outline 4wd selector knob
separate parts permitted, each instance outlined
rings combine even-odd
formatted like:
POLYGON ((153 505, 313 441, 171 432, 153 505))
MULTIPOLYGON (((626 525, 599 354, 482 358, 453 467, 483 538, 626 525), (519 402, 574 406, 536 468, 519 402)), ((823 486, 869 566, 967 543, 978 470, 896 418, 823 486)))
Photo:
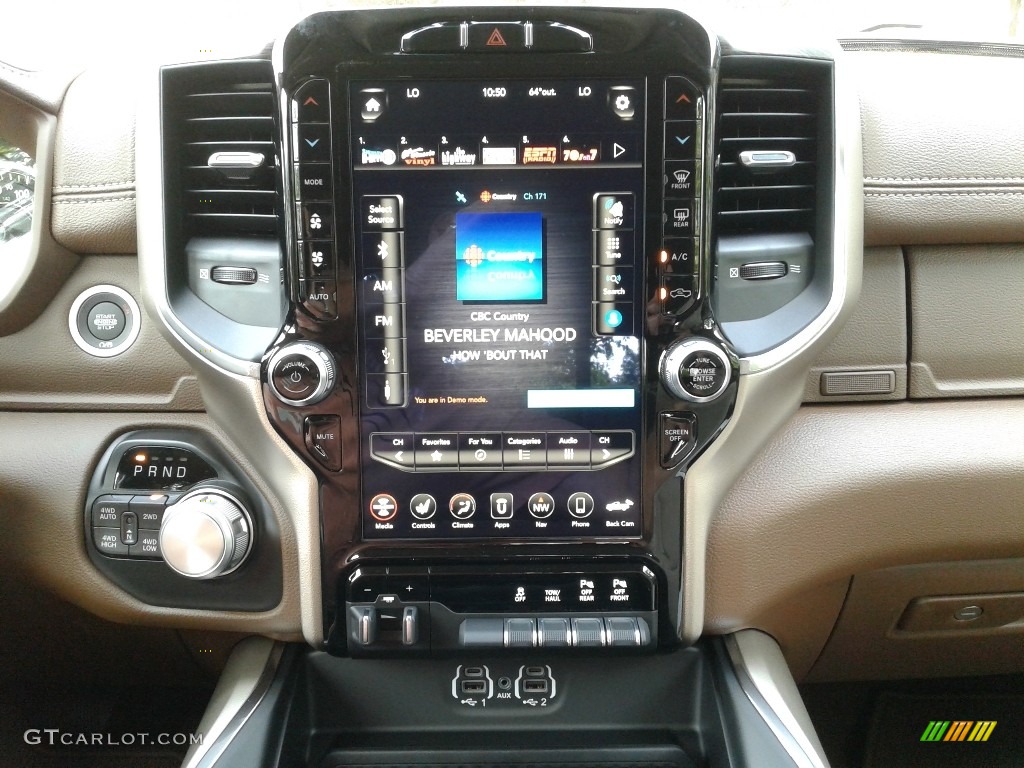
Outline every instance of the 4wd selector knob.
POLYGON ((282 401, 291 405, 309 405, 321 401, 333 390, 335 379, 335 368, 333 359, 326 349, 319 345, 309 342, 294 342, 281 347, 271 358, 268 365, 268 379, 275 395, 282 401))
POLYGON ((203 487, 192 491, 167 508, 164 514, 159 534, 159 545, 164 561, 177 573, 193 579, 209 579, 230 573, 241 565, 251 548, 252 536, 251 518, 243 503, 227 492, 217 487, 203 487))
POLYGON ((663 384, 669 392, 681 399, 696 403, 710 402, 722 394, 730 382, 732 369, 731 363, 725 352, 717 345, 703 338, 695 337, 674 343, 663 353, 660 363, 660 373, 663 384))

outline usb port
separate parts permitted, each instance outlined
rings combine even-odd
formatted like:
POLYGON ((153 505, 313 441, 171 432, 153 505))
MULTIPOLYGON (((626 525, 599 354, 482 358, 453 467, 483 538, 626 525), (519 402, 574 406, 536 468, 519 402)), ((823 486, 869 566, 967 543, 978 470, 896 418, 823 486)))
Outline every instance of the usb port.
POLYGON ((464 668, 463 673, 466 677, 476 678, 480 678, 484 677, 484 671, 483 667, 479 666, 468 666, 464 668))
POLYGON ((487 687, 485 680, 463 680, 460 685, 462 694, 485 694, 487 687))
POLYGON ((524 669, 525 676, 530 677, 544 677, 547 675, 547 671, 545 667, 539 666, 529 666, 524 669))
POLYGON ((544 679, 528 679, 523 681, 522 689, 524 693, 544 694, 548 692, 549 688, 548 680, 544 679))

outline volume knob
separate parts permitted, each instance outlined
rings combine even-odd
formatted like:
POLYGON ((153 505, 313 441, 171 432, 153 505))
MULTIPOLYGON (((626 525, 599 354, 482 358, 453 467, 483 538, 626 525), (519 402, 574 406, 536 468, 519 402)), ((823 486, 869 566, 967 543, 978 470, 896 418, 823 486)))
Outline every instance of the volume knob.
POLYGON ((328 396, 333 389, 335 381, 335 366, 332 356, 323 346, 309 342, 294 342, 284 346, 271 357, 268 366, 268 378, 271 388, 278 399, 290 405, 310 405, 319 402, 328 396))
POLYGON ((252 548, 252 522, 244 503, 220 488, 202 488, 190 492, 165 510, 159 534, 160 550, 165 561, 174 571, 189 578, 204 580, 228 574, 240 566, 252 548))

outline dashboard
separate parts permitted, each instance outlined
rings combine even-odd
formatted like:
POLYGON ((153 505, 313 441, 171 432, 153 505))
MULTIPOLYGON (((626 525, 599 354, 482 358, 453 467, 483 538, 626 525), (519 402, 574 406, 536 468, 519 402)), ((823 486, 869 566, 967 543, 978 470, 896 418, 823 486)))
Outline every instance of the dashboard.
MULTIPOLYGON (((934 136, 902 137, 915 109, 935 109, 931 84, 908 105, 879 85, 895 56, 902 84, 934 81, 913 56, 941 56, 947 78, 969 57, 853 41, 839 48, 733 37, 673 8, 490 6, 330 10, 301 19, 258 55, 170 63, 136 74, 138 103, 122 104, 105 76, 85 73, 56 106, 8 85, 33 121, 37 175, 36 251, 0 312, 10 375, 0 429, 19 437, 42 426, 40 446, 57 445, 68 471, 40 493, 30 535, 11 544, 9 560, 43 588, 107 620, 251 636, 228 662, 203 724, 210 744, 190 752, 186 765, 289 764, 289 748, 325 765, 492 760, 503 729, 522 728, 523 760, 559 762, 559 739, 595 763, 827 765, 794 683, 950 673, 941 649, 987 648, 968 667, 977 674, 1018 671, 1019 612, 1003 603, 1020 584, 1014 447, 990 438, 993 423, 1018 420, 1010 362, 1019 358, 1000 318, 1013 317, 1012 288, 993 292, 994 274, 1014 274, 1015 227, 983 202, 1015 203, 1016 182, 978 153, 966 159, 986 171, 931 170, 934 136), (79 367, 76 393, 61 387, 61 366, 31 357, 41 338, 58 338, 79 367), (965 316, 978 307, 976 342, 944 344, 944 300, 965 316), (954 520, 976 498, 986 504, 976 531, 928 523, 954 520), (612 707, 610 691, 649 690, 647 703, 612 707), (116 127, 89 125, 85 104, 103 104, 116 127), (944 449, 951 420, 968 459, 944 449), (635 744, 649 723, 673 737, 635 744), (57 549, 36 557, 29 545, 54 537, 57 549), (577 734, 611 729, 592 744, 577 734)), ((13 444, 3 454, 12 474, 0 489, 33 487, 41 446, 20 459, 13 444)))

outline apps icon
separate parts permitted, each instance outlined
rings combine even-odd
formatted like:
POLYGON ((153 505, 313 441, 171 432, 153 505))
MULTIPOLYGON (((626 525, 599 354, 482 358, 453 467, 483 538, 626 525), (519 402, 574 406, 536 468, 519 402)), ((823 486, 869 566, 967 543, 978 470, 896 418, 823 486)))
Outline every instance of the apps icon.
POLYGON ((510 493, 493 493, 490 495, 491 515, 492 518, 498 520, 512 519, 514 510, 513 495, 510 493))

